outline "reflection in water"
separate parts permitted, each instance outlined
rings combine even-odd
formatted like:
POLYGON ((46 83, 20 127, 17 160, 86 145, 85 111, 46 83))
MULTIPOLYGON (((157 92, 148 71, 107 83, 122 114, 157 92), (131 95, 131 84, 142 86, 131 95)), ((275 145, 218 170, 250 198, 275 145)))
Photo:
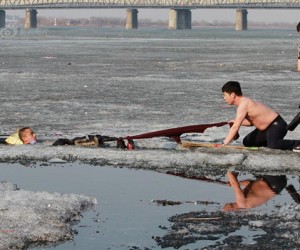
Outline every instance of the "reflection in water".
POLYGON ((296 202, 294 203, 300 204, 300 194, 296 191, 295 187, 291 184, 286 187, 287 192, 291 195, 292 199, 296 202))
MULTIPOLYGON (((230 203, 226 203, 223 208, 224 211, 232 211, 240 209, 254 208, 260 206, 273 198, 277 195, 280 194, 283 189, 285 189, 295 203, 300 204, 300 195, 292 184, 287 185, 287 179, 286 175, 281 175, 277 176, 273 175, 254 175, 254 179, 249 177, 244 180, 238 181, 237 176, 238 178, 239 173, 235 172, 227 172, 228 183, 220 178, 211 178, 204 176, 193 175, 189 175, 185 173, 178 173, 170 171, 167 171, 166 174, 173 175, 180 177, 199 181, 224 185, 231 186, 233 189, 235 197, 235 202, 230 203)), ((166 203, 163 205, 171 205, 165 200, 160 201, 166 203)), ((182 204, 180 201, 177 205, 182 204)))
POLYGON ((287 179, 285 175, 275 176, 268 175, 264 175, 256 176, 256 180, 245 179, 247 180, 238 181, 237 176, 238 178, 238 173, 232 172, 227 172, 227 175, 229 182, 228 184, 232 187, 235 197, 235 202, 225 204, 224 211, 230 211, 234 210, 252 208, 257 207, 265 203, 277 195, 286 187, 287 183, 287 179))
MULTIPOLYGON (((256 249, 262 247, 268 249, 298 249, 300 244, 298 233, 300 228, 299 217, 300 205, 300 196, 294 185, 298 185, 295 177, 283 175, 276 176, 270 175, 262 175, 245 173, 227 172, 228 183, 224 180, 224 176, 212 176, 212 178, 199 175, 190 176, 185 173, 167 173, 174 175, 199 181, 203 183, 209 182, 209 185, 219 184, 223 186, 222 193, 223 197, 228 197, 228 191, 234 190, 235 202, 231 203, 226 203, 224 207, 218 207, 217 211, 206 208, 199 208, 192 212, 177 214, 168 218, 171 225, 162 227, 166 230, 165 236, 158 236, 154 238, 160 248, 201 249, 256 249), (296 204, 290 204, 293 199, 296 204), (230 213, 226 211, 238 211, 230 213), (261 206, 264 202, 266 206, 261 206), (258 209, 248 209, 256 207, 258 209), (226 184, 227 188, 223 188, 226 184)), ((211 197, 215 197, 215 193, 206 188, 211 197)), ((231 201, 231 197, 224 202, 231 201)), ((220 203, 225 200, 219 199, 220 203)), ((179 205, 182 203, 175 203, 179 205)))
MULTIPOLYGON (((82 224, 75 228, 78 232, 73 242, 67 242, 56 247, 55 250, 84 249, 90 250, 107 249, 155 249, 160 247, 190 249, 222 249, 246 249, 250 243, 252 249, 264 246, 266 241, 271 246, 267 249, 287 249, 298 249, 300 244, 298 233, 300 229, 299 216, 300 206, 296 204, 291 205, 291 198, 284 190, 277 196, 263 208, 243 210, 243 213, 237 212, 231 213, 222 211, 223 204, 233 200, 232 190, 224 176, 208 170, 196 172, 175 173, 167 172, 178 177, 148 171, 138 170, 131 170, 124 168, 98 167, 75 163, 62 164, 44 163, 40 167, 32 163, 26 167, 15 164, 1 163, 0 167, 1 171, 1 180, 7 180, 18 185, 22 189, 28 189, 32 191, 42 191, 68 193, 80 193, 96 197, 98 201, 98 210, 95 220, 95 213, 87 213, 82 219, 82 224), (178 178, 180 177, 188 178, 194 181, 178 178), (162 206, 154 206, 154 202, 162 206)), ((253 178, 253 174, 245 173, 240 173, 238 178, 256 182, 250 179, 266 179, 275 192, 279 193, 281 187, 278 182, 264 176, 253 178)), ((299 199, 298 191, 299 182, 296 177, 287 175, 290 191, 295 200, 299 199)), ((248 196, 252 191, 249 187, 248 196)))

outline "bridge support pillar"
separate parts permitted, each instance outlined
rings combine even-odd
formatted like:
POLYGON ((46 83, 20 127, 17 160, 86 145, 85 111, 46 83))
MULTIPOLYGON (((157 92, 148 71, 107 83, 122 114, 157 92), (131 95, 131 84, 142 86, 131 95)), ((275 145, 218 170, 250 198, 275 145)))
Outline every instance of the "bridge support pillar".
POLYGON ((247 17, 248 11, 245 9, 237 9, 236 12, 236 21, 235 30, 238 31, 247 30, 247 17))
POLYGON ((126 23, 126 27, 124 28, 129 29, 137 29, 138 27, 138 10, 136 9, 127 9, 126 23))
POLYGON ((35 9, 26 9, 25 12, 25 29, 36 28, 37 28, 37 10, 35 9))
POLYGON ((191 24, 191 10, 183 9, 171 9, 169 12, 169 29, 191 29, 192 25, 191 24))
POLYGON ((5 26, 5 11, 4 10, 0 10, 0 28, 4 28, 5 26))

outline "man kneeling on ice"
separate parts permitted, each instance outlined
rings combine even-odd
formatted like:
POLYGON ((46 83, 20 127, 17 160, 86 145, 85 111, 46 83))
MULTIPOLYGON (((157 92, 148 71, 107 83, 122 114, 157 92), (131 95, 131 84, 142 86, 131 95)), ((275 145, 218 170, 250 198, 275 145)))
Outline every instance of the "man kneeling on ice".
POLYGON ((261 103, 247 97, 243 96, 239 82, 234 81, 230 81, 223 85, 222 90, 224 95, 224 99, 227 104, 237 106, 236 116, 230 129, 224 141, 224 145, 228 145, 234 138, 241 126, 254 126, 257 128, 247 135, 243 140, 244 146, 251 147, 267 147, 272 149, 291 150, 298 152, 300 152, 300 140, 285 140, 283 139, 287 133, 287 124, 283 118, 277 113, 268 107, 261 103))
POLYGON ((3 142, 3 143, 13 145, 32 144, 33 144, 37 143, 36 136, 36 135, 30 127, 24 127, 19 130, 5 139, 3 142))

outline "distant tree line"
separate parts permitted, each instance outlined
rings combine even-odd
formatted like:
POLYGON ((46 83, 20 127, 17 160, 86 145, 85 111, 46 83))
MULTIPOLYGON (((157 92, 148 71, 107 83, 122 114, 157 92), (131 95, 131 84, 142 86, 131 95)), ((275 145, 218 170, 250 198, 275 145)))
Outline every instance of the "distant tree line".
MULTIPOLYGON (((124 18, 100 17, 80 18, 77 19, 73 18, 74 19, 66 18, 54 18, 38 17, 38 22, 39 26, 58 26, 63 27, 67 26, 92 27, 124 27, 125 25, 126 19, 124 18)), ((158 20, 143 19, 139 19, 138 22, 139 26, 164 26, 168 25, 168 21, 158 20)), ((24 18, 20 18, 18 21, 18 25, 23 25, 24 23, 24 18)))
MULTIPOLYGON (((63 27, 68 26, 91 27, 124 27, 126 22, 125 18, 101 17, 80 18, 76 19, 64 18, 63 17, 59 18, 54 18, 44 17, 38 16, 38 22, 39 26, 43 26, 47 27, 52 26, 56 26, 63 27)), ((218 26, 225 27, 234 27, 235 23, 227 21, 222 21, 216 20, 211 22, 203 20, 199 21, 194 20, 196 21, 192 21, 192 26, 195 27, 220 27, 218 26)), ((159 20, 143 19, 139 19, 138 22, 139 27, 168 27, 168 20, 159 20)), ((273 23, 257 22, 253 22, 249 21, 248 24, 249 27, 265 27, 290 28, 294 28, 295 25, 290 23, 278 23, 280 22, 273 23)), ((18 21, 18 25, 24 25, 24 18, 20 18, 18 21)))

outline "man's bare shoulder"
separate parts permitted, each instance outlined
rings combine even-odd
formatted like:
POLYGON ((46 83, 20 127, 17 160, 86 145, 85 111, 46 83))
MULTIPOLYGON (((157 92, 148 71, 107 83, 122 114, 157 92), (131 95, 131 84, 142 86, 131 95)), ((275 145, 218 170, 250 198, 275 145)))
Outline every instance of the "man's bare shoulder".
POLYGON ((242 96, 239 100, 238 107, 239 110, 243 109, 247 109, 251 106, 255 105, 255 101, 250 98, 242 96))
POLYGON ((253 99, 248 97, 243 97, 241 100, 240 104, 244 106, 247 106, 248 108, 257 107, 255 108, 259 107, 263 107, 267 108, 266 105, 265 105, 259 101, 253 99))
POLYGON ((248 97, 243 96, 243 98, 241 98, 241 103, 246 103, 247 104, 252 103, 256 103, 256 101, 248 97))

